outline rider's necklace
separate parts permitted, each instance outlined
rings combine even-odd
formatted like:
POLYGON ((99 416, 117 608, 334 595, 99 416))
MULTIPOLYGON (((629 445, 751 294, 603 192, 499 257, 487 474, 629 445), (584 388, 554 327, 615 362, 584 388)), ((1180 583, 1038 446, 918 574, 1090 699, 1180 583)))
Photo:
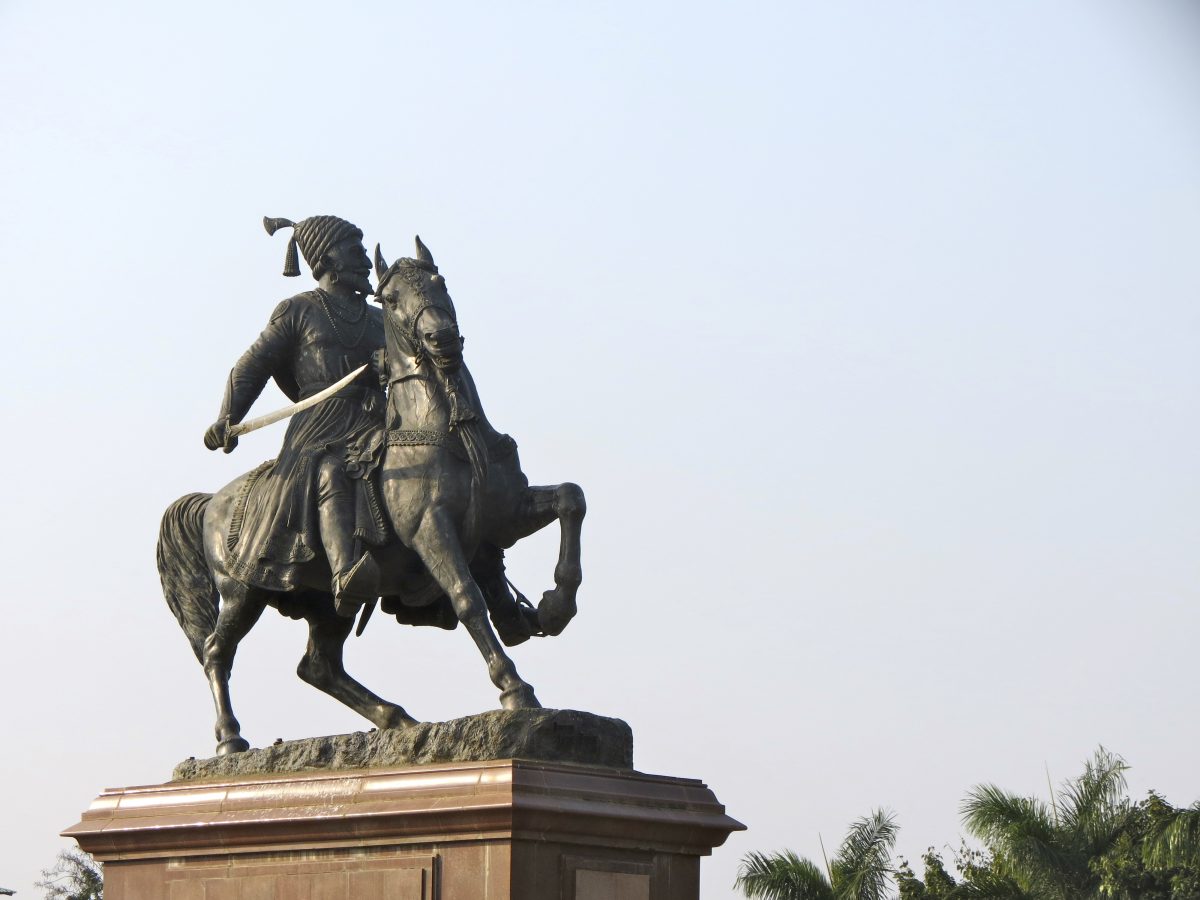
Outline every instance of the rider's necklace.
POLYGON ((322 308, 341 344, 348 349, 357 346, 365 334, 369 319, 366 302, 362 304, 357 317, 352 317, 351 311, 345 310, 331 299, 324 290, 317 288, 317 293, 321 302, 322 308), (349 338, 339 323, 339 319, 351 325, 357 324, 356 334, 352 333, 349 338))

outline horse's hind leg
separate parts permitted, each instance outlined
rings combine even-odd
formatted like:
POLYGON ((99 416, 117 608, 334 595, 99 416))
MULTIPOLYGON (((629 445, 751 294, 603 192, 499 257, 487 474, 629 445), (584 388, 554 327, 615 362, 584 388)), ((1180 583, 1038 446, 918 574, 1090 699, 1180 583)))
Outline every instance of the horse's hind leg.
POLYGON ((411 545, 450 600, 457 616, 466 627, 484 658, 493 684, 501 690, 501 704, 505 709, 540 708, 532 687, 521 679, 511 659, 506 655, 489 622, 486 604, 481 590, 472 577, 455 528, 443 510, 435 508, 426 511, 413 536, 411 545))
POLYGON ((328 694, 362 715, 379 728, 396 728, 417 723, 402 707, 383 700, 347 674, 343 664, 344 644, 353 626, 354 620, 334 614, 331 600, 328 610, 321 609, 306 616, 309 623, 309 639, 306 651, 297 669, 298 676, 307 683, 328 694))
POLYGON ((577 612, 576 596, 582 580, 581 555, 581 528, 587 510, 583 490, 572 482, 558 485, 528 487, 522 492, 514 518, 502 524, 498 542, 507 547, 557 519, 561 529, 559 554, 554 572, 555 588, 544 593, 538 607, 538 620, 542 631, 550 636, 560 634, 577 612))
POLYGON ((261 615, 266 605, 265 599, 259 591, 231 582, 224 593, 215 629, 207 638, 204 645, 203 667, 213 695, 217 716, 214 734, 218 742, 217 756, 249 750, 249 743, 241 736, 239 723, 233 713, 229 690, 229 682, 233 661, 238 645, 261 615))

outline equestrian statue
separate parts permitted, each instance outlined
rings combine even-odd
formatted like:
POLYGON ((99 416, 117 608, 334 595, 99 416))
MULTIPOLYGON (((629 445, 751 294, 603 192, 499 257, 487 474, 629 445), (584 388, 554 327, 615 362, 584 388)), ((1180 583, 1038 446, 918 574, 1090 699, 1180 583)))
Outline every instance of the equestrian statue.
POLYGON ((185 495, 166 509, 156 551, 164 595, 204 670, 215 700, 217 755, 248 750, 232 708, 228 683, 237 646, 268 606, 309 624, 309 642, 297 670, 301 679, 336 698, 381 728, 403 728, 417 723, 402 707, 380 698, 345 672, 343 647, 357 620, 360 634, 376 607, 402 624, 467 627, 507 710, 541 706, 503 647, 562 632, 576 611, 584 496, 578 485, 530 486, 520 467, 516 443, 488 422, 462 352, 464 341, 444 277, 418 236, 415 255, 387 264, 376 245, 374 289, 361 229, 333 215, 299 220, 264 218, 268 234, 291 227, 283 274, 297 277, 302 254, 318 285, 277 305, 262 333, 231 369, 218 419, 204 434, 205 447, 232 452, 240 435, 290 415, 280 454, 215 493, 185 495), (553 586, 535 607, 511 587, 504 573, 503 550, 557 519, 562 529, 553 586), (294 405, 250 422, 244 418, 268 381, 273 380, 294 405))

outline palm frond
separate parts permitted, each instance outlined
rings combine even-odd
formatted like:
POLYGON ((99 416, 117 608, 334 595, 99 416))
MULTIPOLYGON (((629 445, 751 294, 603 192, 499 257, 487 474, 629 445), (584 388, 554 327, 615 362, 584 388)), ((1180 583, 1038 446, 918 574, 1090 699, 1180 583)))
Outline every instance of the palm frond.
POLYGON ((1063 828, 1072 835, 1080 851, 1093 855, 1101 855, 1110 847, 1122 830, 1130 814, 1125 773, 1129 767, 1120 757, 1100 747, 1086 765, 1082 775, 1067 782, 1059 793, 1063 828))
POLYGON ((1053 820, 1056 827, 1060 825, 1058 805, 1056 794, 1050 774, 1048 763, 1045 766, 1048 791, 1053 815, 1053 820))
POLYGON ((753 852, 742 858, 734 885, 745 897, 763 900, 834 900, 834 893, 828 880, 817 865, 788 849, 780 852, 769 854, 753 852))
POLYGON ((994 848, 1002 848, 1013 841, 1036 841, 1049 845, 1054 845, 1057 829, 1046 805, 1034 798, 1021 797, 1007 792, 994 785, 980 785, 971 790, 960 808, 964 824, 970 834, 994 848))
POLYGON ((1144 857, 1147 865, 1158 869, 1180 866, 1200 866, 1200 803, 1189 808, 1172 810, 1157 827, 1154 833, 1147 836, 1144 847, 1144 857))
POLYGON ((822 837, 818 832, 818 840, 824 864, 824 870, 828 881, 832 884, 832 871, 829 858, 822 837))
MULTIPOLYGON (((972 789, 960 810, 967 831, 986 845, 995 857, 995 867, 998 874, 1011 878, 1025 890, 1031 892, 1047 884, 1060 888, 1072 881, 1080 863, 1071 849, 1063 846, 1061 831, 1046 804, 1034 798, 1020 797, 1006 792, 994 785, 982 785, 972 789), (1070 873, 1070 877, 1064 882, 1064 873, 1070 873)), ((1088 865, 1085 858, 1082 863, 1085 874, 1088 865)))
POLYGON ((898 832, 893 813, 878 808, 869 815, 854 822, 830 865, 835 896, 841 900, 885 900, 889 892, 891 874, 893 870, 891 855, 898 832))

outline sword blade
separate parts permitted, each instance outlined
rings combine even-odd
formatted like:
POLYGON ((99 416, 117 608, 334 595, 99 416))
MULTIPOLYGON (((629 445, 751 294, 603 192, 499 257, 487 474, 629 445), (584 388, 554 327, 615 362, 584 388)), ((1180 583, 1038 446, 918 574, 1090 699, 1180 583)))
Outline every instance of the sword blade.
POLYGON ((312 407, 335 394, 350 384, 369 367, 369 364, 364 364, 337 382, 317 393, 294 404, 262 416, 230 427, 228 433, 230 437, 239 437, 280 421, 312 407))

